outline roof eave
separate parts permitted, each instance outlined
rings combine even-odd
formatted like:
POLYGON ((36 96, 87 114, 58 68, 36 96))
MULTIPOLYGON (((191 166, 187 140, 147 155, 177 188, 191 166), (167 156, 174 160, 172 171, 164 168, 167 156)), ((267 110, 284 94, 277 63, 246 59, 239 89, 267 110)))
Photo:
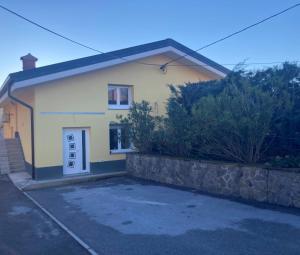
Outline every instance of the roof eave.
MULTIPOLYGON (((125 60, 120 58, 114 58, 100 62, 95 62, 91 64, 72 66, 67 69, 51 72, 44 74, 21 78, 17 75, 24 72, 13 73, 8 76, 1 87, 0 94, 1 101, 7 90, 7 86, 9 83, 13 83, 13 90, 19 88, 30 86, 53 80, 71 76, 95 70, 136 60, 149 56, 165 53, 171 51, 179 56, 191 61, 200 66, 200 67, 221 77, 225 77, 231 71, 223 66, 209 59, 172 39, 168 39, 164 40, 143 45, 141 45, 125 49, 123 51, 128 49, 130 53, 125 60), (140 46, 139 50, 133 50, 135 48, 140 46), (131 53, 135 51, 136 55, 131 53)), ((67 62, 62 63, 54 64, 55 65, 66 63, 67 62)), ((78 60, 75 60, 78 64, 78 60)))

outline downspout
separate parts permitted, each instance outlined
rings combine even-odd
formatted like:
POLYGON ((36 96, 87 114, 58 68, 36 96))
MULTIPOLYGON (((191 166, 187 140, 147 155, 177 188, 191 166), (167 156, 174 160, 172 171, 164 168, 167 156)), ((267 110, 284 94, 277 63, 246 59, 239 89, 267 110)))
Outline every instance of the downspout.
POLYGON ((31 144, 32 164, 32 179, 36 179, 35 164, 35 152, 34 133, 34 111, 33 107, 28 104, 27 103, 12 95, 12 93, 11 88, 13 83, 11 82, 9 82, 8 87, 8 97, 14 101, 29 109, 30 113, 31 132, 31 144))

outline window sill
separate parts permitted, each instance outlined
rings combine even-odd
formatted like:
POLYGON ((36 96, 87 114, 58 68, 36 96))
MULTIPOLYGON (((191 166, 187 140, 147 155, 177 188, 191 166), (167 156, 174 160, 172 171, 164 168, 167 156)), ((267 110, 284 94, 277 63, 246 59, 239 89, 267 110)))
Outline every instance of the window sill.
POLYGON ((108 108, 110 110, 129 110, 131 106, 129 105, 109 105, 108 108))
POLYGON ((124 149, 120 150, 110 150, 110 154, 121 154, 133 152, 135 151, 132 149, 124 149))

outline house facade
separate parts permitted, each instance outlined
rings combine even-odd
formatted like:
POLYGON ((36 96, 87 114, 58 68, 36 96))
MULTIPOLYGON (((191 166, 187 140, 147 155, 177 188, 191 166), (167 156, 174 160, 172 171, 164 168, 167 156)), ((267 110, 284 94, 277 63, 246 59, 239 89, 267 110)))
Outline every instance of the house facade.
POLYGON ((42 179, 82 173, 124 170, 126 153, 131 151, 131 144, 125 131, 117 122, 116 115, 126 115, 133 101, 138 102, 145 100, 151 103, 154 113, 158 115, 164 114, 166 101, 170 94, 168 84, 176 85, 191 82, 203 81, 223 78, 228 73, 227 69, 171 39, 160 41, 93 56, 42 67, 36 68, 34 64, 37 59, 30 55, 23 57, 23 71, 10 74, 3 85, 0 94, 0 105, 3 109, 3 115, 5 120, 3 124, 3 134, 5 138, 12 138, 17 134, 20 138, 26 162, 29 170, 34 166, 36 179, 42 179), (162 64, 177 59, 165 68, 161 68, 162 64), (18 98, 21 103, 13 99, 18 98))

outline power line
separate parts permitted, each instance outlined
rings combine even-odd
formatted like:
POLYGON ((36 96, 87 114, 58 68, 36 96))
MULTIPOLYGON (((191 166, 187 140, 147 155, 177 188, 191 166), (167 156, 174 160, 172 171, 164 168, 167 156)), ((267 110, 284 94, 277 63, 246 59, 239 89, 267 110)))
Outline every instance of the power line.
MULTIPOLYGON (((252 62, 246 63, 248 62, 242 63, 244 62, 236 63, 224 63, 219 65, 226 66, 238 66, 257 65, 264 65, 279 64, 288 63, 286 62, 293 63, 299 63, 300 61, 298 60, 294 60, 290 61, 286 60, 287 61, 282 61, 264 62, 252 62)), ((211 65, 205 64, 168 64, 168 66, 209 66, 211 65)))
MULTIPOLYGON (((57 36, 75 44, 81 46, 85 48, 101 54, 108 54, 123 60, 125 61, 129 61, 125 58, 120 56, 118 56, 110 52, 107 53, 99 50, 87 45, 82 43, 63 35, 63 34, 56 32, 32 20, 27 18, 20 14, 19 14, 12 10, 0 4, 0 8, 32 24, 44 30, 57 36)), ((137 61, 133 61, 140 64, 147 65, 153 65, 160 66, 160 64, 154 64, 137 61)))
MULTIPOLYGON (((62 34, 48 28, 32 20, 27 18, 20 14, 19 14, 12 10, 0 4, 0 8, 32 24, 44 30, 57 36, 70 42, 85 48, 101 54, 108 54, 128 62, 128 58, 122 57, 110 52, 104 52, 72 39, 62 34)), ((264 22, 281 14, 299 6, 300 2, 290 7, 264 19, 249 26, 229 35, 211 43, 204 46, 194 51, 196 52, 213 45, 224 40, 229 38, 246 30, 264 22)), ((162 67, 166 67, 167 65, 172 66, 211 66, 207 64, 175 64, 171 65, 171 63, 187 56, 189 54, 185 54, 168 62, 163 65, 159 64, 142 62, 143 61, 132 60, 139 64, 151 66, 159 66, 162 70, 162 67)), ((272 64, 282 64, 288 61, 276 61, 278 62, 252 63, 238 63, 220 64, 224 66, 249 65, 272 64)), ((298 63, 300 61, 292 61, 298 63)))
POLYGON ((9 9, 2 5, 0 5, 0 9, 1 8, 10 13, 32 24, 40 28, 57 36, 69 41, 73 43, 91 50, 100 53, 105 53, 103 52, 91 47, 79 42, 72 39, 54 31, 43 26, 21 15, 9 9))
MULTIPOLYGON (((219 39, 213 42, 203 46, 200 48, 194 51, 195 52, 197 52, 216 44, 229 38, 241 33, 258 25, 276 17, 299 6, 300 6, 300 3, 298 3, 285 9, 272 15, 257 22, 239 30, 226 36, 219 39)), ((168 65, 173 62, 183 58, 189 54, 185 54, 181 56, 170 61, 165 63, 166 64, 161 65, 161 69, 165 69, 167 65, 168 65)))

